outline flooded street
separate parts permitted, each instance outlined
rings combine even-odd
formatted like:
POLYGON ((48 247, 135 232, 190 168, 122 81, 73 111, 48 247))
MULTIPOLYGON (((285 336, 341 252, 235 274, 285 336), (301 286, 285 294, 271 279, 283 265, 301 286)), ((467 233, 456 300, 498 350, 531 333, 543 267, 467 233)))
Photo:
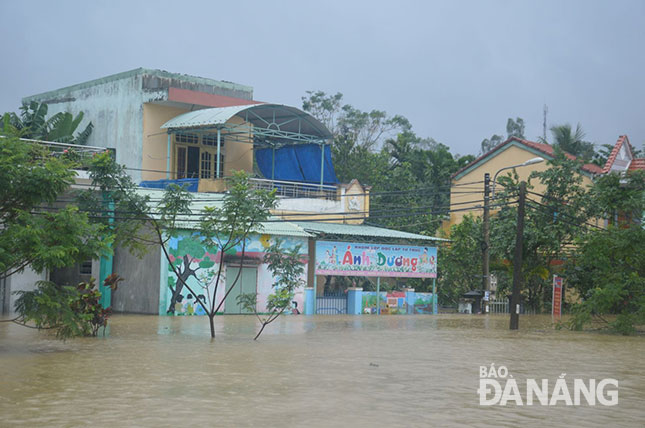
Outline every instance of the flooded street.
POLYGON ((251 340, 258 326, 251 316, 216 317, 218 339, 211 344, 207 318, 119 315, 112 319, 108 338, 58 341, 45 333, 0 323, 0 413, 2 426, 350 426, 607 426, 645 426, 644 338, 553 330, 550 317, 521 316, 519 333, 508 331, 508 316, 439 315, 435 316, 284 316, 266 329, 257 343, 251 340), (569 380, 615 378, 619 381, 619 403, 615 406, 551 406, 479 406, 479 365, 505 365, 519 383, 528 378, 556 380, 562 372, 569 380))

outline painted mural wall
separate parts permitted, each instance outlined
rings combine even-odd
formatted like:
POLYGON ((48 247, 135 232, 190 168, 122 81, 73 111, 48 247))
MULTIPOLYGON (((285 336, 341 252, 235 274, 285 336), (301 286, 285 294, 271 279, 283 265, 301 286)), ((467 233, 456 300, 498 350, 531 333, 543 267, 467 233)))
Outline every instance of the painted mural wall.
MULTIPOLYGON (((381 311, 381 315, 392 314, 408 314, 408 305, 406 301, 406 293, 401 291, 393 291, 391 292, 379 292, 379 296, 381 311)), ((412 309, 412 314, 433 314, 433 293, 414 293, 414 306, 412 309)), ((362 313, 367 314, 377 314, 377 292, 362 291, 362 313)))
MULTIPOLYGON (((240 257, 242 253, 241 243, 225 255, 203 245, 197 232, 185 231, 175 237, 171 238, 168 244, 173 264, 193 292, 189 291, 182 283, 166 260, 161 267, 162 272, 160 284, 159 315, 187 316, 206 315, 198 300, 205 302, 209 308, 215 298, 215 306, 219 305, 225 294, 228 267, 238 268, 240 261, 226 261, 231 258, 240 257), (214 294, 217 275, 222 259, 224 264, 215 296, 214 294)), ((262 262, 266 249, 275 242, 272 236, 265 234, 249 236, 245 245, 244 267, 257 269, 257 299, 259 312, 266 312, 266 299, 272 292, 273 276, 262 262)), ((306 258, 307 252, 307 239, 298 237, 279 237, 283 242, 283 248, 291 250, 300 245, 299 254, 306 258)), ((294 300, 300 313, 304 307, 304 289, 296 289, 294 300)), ((235 292, 240 286, 239 281, 227 301, 235 296, 235 292)), ((225 313, 225 303, 217 313, 225 313)), ((306 272, 302 279, 306 283, 306 272)))

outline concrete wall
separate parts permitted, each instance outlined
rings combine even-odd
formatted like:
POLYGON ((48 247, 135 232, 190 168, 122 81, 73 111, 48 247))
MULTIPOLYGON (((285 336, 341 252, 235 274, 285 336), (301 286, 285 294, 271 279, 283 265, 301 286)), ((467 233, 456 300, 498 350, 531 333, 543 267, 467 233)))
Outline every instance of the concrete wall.
POLYGON ((147 103, 143 105, 143 138, 142 157, 141 180, 157 180, 167 178, 165 172, 167 168, 167 156, 171 156, 170 170, 174 171, 176 167, 174 163, 174 150, 171 146, 171 153, 167 154, 168 136, 166 130, 159 127, 172 118, 189 111, 187 109, 156 104, 147 103), (163 171, 161 172, 152 172, 154 171, 163 171))
MULTIPOLYGON (((233 141, 224 134, 225 142, 224 176, 228 176, 232 175, 233 171, 243 170, 249 173, 253 173, 253 148, 252 139, 248 138, 244 139, 239 136, 237 136, 235 141, 233 141)), ((244 124, 244 120, 237 117, 233 117, 226 123, 233 124, 244 124)))
POLYGON ((83 129, 90 120, 94 125, 93 131, 88 141, 89 145, 116 149, 116 158, 118 163, 123 164, 130 168, 136 168, 128 171, 136 181, 140 181, 142 159, 143 102, 152 99, 163 99, 164 95, 163 91, 156 93, 152 92, 142 93, 142 75, 133 75, 124 79, 100 81, 95 81, 94 85, 89 86, 79 85, 51 93, 47 93, 25 99, 48 103, 48 117, 58 112, 69 112, 75 115, 82 111, 85 115, 79 129, 83 129))
POLYGON ((3 287, 4 295, 0 296, 3 304, 3 308, 0 312, 10 316, 14 314, 14 310, 15 302, 19 296, 13 294, 18 291, 33 291, 35 288, 36 282, 43 281, 48 279, 48 272, 38 273, 28 267, 23 272, 12 275, 8 278, 6 280, 3 287))
POLYGON ((119 285, 117 290, 112 293, 112 307, 115 312, 121 312, 151 314, 157 314, 159 305, 159 286, 161 274, 161 249, 157 246, 151 246, 143 258, 139 259, 124 248, 118 248, 115 252, 113 264, 113 271, 125 279, 119 285))

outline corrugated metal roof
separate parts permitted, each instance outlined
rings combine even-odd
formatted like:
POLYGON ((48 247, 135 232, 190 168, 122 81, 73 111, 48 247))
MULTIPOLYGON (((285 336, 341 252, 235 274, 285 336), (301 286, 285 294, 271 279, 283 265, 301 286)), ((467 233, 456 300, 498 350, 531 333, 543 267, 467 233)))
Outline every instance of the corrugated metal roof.
POLYGON ((246 119, 243 113, 250 113, 247 120, 255 126, 262 128, 278 128, 282 131, 293 132, 315 136, 324 139, 332 138, 330 131, 318 120, 309 114, 295 107, 277 104, 262 103, 262 104, 234 106, 204 109, 188 112, 175 117, 162 125, 161 129, 174 129, 174 130, 221 126, 228 122, 231 118, 237 115, 246 119))
MULTIPOLYGON (((224 195, 223 194, 201 193, 191 193, 193 199, 190 208, 193 215, 179 216, 177 223, 178 228, 183 229, 194 230, 199 229, 199 214, 207 207, 221 207, 224 195)), ((305 231, 297 225, 291 222, 284 222, 264 222, 253 232, 280 236, 311 237, 313 235, 305 231)), ((147 189, 141 188, 136 191, 141 195, 149 196, 152 210, 156 212, 158 206, 163 196, 163 191, 154 189, 147 189)))
POLYGON ((327 234, 370 237, 400 239, 408 239, 432 241, 449 241, 446 239, 433 237, 400 231, 367 225, 360 225, 314 222, 296 222, 297 225, 306 231, 317 234, 327 234))

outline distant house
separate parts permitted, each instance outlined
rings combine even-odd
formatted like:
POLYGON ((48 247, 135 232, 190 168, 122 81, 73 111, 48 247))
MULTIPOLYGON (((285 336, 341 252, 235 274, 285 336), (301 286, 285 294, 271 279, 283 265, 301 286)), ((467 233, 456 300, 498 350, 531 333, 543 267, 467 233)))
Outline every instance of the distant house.
MULTIPOLYGON (((460 211, 451 211, 449 226, 460 223, 464 216, 468 214, 477 216, 482 214, 483 210, 484 188, 483 180, 486 173, 490 174, 491 184, 495 175, 500 169, 520 164, 536 157, 541 157, 546 161, 554 159, 554 148, 548 144, 535 142, 512 137, 484 154, 453 174, 451 185, 451 209, 460 211)), ((594 177, 603 173, 603 169, 595 164, 584 164, 581 170, 583 185, 591 185, 594 177)), ((545 161, 531 165, 515 168, 520 180, 527 180, 531 173, 535 171, 545 171, 549 166, 545 161)), ((541 183, 534 181, 534 192, 542 193, 546 190, 541 183)), ((566 154, 569 159, 576 159, 572 154, 566 154)))
MULTIPOLYGON (((603 169, 603 173, 607 174, 614 173, 623 174, 630 171, 645 170, 645 158, 638 158, 634 157, 633 149, 628 139, 627 135, 620 135, 603 169)), ((628 218, 634 219, 634 216, 623 213, 614 213, 614 216, 608 221, 619 223, 623 221, 629 221, 628 218)), ((640 217, 642 224, 645 224, 645 212, 640 217)), ((639 217, 637 212, 635 218, 639 217)))
POLYGON ((635 158, 633 154, 633 149, 630 143, 627 135, 620 135, 607 161, 602 170, 603 173, 609 173, 616 172, 621 173, 626 171, 639 170, 645 170, 645 158, 635 158))

